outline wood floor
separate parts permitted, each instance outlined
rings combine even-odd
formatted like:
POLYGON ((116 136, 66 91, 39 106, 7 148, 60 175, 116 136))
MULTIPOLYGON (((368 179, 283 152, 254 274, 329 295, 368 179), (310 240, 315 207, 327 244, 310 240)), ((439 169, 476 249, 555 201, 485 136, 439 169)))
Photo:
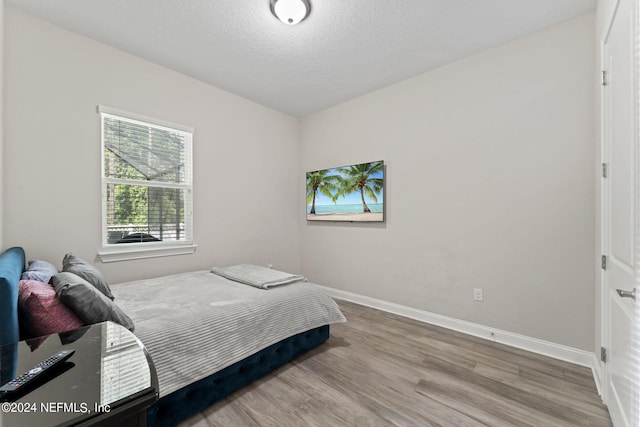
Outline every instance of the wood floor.
POLYGON ((331 326, 331 337, 326 343, 281 368, 263 379, 248 386, 183 423, 180 427, 231 426, 562 426, 611 426, 610 416, 597 393, 590 369, 578 366, 347 302, 337 301, 349 322, 331 326))

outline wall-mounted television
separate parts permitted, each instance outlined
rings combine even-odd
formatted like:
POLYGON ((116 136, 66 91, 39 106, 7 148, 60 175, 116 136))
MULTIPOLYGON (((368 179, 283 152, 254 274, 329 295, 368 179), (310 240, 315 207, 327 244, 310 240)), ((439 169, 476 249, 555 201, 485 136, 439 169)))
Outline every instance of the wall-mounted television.
POLYGON ((385 220, 384 196, 385 170, 383 161, 370 162, 314 171, 306 173, 306 220, 311 221, 381 222, 385 220))

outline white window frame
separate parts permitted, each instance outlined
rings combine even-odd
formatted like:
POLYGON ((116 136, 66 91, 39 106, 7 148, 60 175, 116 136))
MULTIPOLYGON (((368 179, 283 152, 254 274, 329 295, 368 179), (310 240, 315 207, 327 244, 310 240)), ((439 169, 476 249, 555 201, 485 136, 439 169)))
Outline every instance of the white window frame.
MULTIPOLYGON (((102 249, 97 253, 102 262, 109 262, 187 254, 195 253, 196 246, 193 240, 193 158, 192 149, 194 128, 169 122, 113 108, 100 105, 98 111, 100 118, 101 152, 102 204, 101 220, 102 224, 102 249), (104 117, 119 119, 179 132, 185 134, 185 163, 186 183, 177 187, 186 188, 191 200, 185 204, 191 208, 185 210, 185 235, 187 239, 180 241, 147 242, 120 244, 107 244, 107 185, 114 183, 127 183, 119 179, 106 177, 104 152, 105 148, 104 131, 104 117)), ((166 185, 171 187, 176 185, 166 185)))

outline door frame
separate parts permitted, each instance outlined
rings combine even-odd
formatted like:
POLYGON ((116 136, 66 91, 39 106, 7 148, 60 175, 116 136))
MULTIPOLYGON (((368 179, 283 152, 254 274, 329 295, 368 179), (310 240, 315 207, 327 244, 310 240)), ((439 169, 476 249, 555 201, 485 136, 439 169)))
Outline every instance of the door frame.
MULTIPOLYGON (((610 337, 609 333, 610 321, 608 294, 608 286, 605 286, 605 271, 601 267, 600 259, 602 255, 608 255, 605 228, 608 220, 606 207, 609 202, 609 194, 605 188, 607 184, 603 176, 602 163, 610 162, 608 147, 605 143, 609 129, 606 115, 610 112, 606 109, 608 100, 605 93, 606 87, 600 83, 600 89, 600 136, 600 162, 597 166, 597 171, 600 188, 600 201, 599 248, 600 252, 597 256, 597 263, 600 292, 600 345, 606 349, 610 344, 610 337)), ((632 0, 633 23, 632 27, 633 69, 633 122, 635 150, 634 154, 635 186, 634 198, 635 212, 640 212, 640 134, 640 6, 637 0, 632 0)), ((598 72, 609 69, 605 55, 605 43, 609 36, 614 18, 620 4, 620 0, 610 1, 609 8, 605 12, 605 18, 602 34, 598 34, 600 53, 598 72)), ((608 394, 608 381, 611 374, 607 364, 602 362, 598 354, 596 359, 599 367, 598 384, 604 404, 607 404, 611 398, 608 394)), ((635 351, 636 364, 640 363, 640 297, 635 306, 635 324, 631 326, 633 331, 632 344, 635 351)), ((635 272, 634 276, 636 292, 640 294, 640 248, 636 247, 635 272)), ((640 402, 635 398, 636 404, 631 413, 633 418, 631 422, 640 427, 640 402)), ((637 370, 632 382, 636 396, 640 396, 640 370, 637 370)), ((636 246, 640 245, 640 220, 637 220, 634 240, 636 246)))

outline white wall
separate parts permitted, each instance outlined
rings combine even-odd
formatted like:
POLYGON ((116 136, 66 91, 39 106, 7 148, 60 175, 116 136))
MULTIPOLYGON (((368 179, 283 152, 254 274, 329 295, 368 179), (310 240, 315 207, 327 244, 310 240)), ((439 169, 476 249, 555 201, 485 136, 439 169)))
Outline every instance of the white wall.
POLYGON ((100 104, 194 127, 194 223, 197 252, 189 255, 98 265, 111 282, 198 269, 235 262, 272 263, 278 268, 295 271, 300 270, 299 225, 296 216, 299 161, 298 120, 167 69, 52 25, 12 8, 6 9, 5 161, 4 223, 5 231, 3 246, 23 245, 29 259, 40 258, 59 264, 67 250, 95 262, 101 243, 100 125, 96 107, 100 104))
MULTIPOLYGON (((594 349, 594 142, 594 15, 588 14, 302 119, 301 126, 301 176, 305 171, 382 159, 387 163, 387 222, 382 226, 302 222, 302 272, 313 281, 331 287, 590 351, 594 349), (472 301, 472 289, 484 288, 484 303, 472 301)), ((300 188, 300 205, 304 196, 300 188)))
POLYGON ((4 117, 3 113, 4 101, 4 97, 3 93, 4 83, 4 1, 0 0, 0 250, 4 249, 3 233, 4 229, 4 223, 3 216, 4 218, 3 205, 3 172, 5 169, 3 162, 4 117))

